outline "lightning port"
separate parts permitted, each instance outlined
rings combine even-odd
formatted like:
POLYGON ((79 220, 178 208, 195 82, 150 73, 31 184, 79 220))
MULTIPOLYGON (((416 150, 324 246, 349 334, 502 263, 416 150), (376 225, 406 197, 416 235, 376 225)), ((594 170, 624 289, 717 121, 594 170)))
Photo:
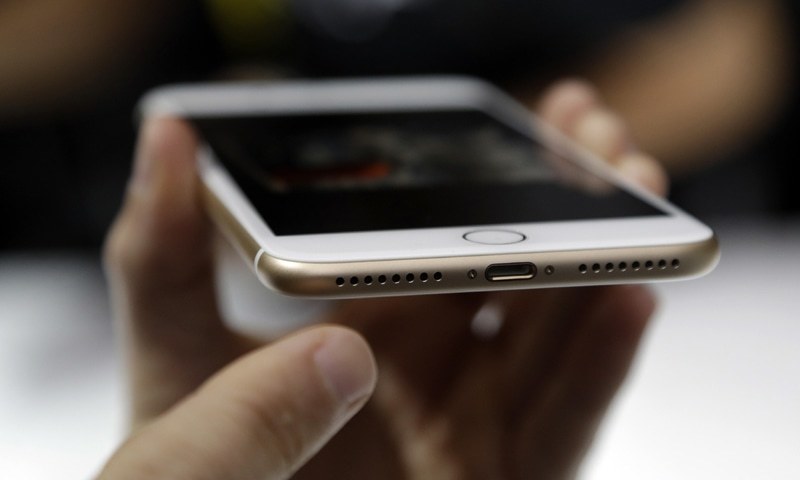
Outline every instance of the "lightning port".
POLYGON ((516 263, 494 264, 488 266, 485 271, 485 278, 490 281, 495 282, 505 281, 526 280, 534 278, 537 272, 537 268, 533 263, 525 262, 516 263))

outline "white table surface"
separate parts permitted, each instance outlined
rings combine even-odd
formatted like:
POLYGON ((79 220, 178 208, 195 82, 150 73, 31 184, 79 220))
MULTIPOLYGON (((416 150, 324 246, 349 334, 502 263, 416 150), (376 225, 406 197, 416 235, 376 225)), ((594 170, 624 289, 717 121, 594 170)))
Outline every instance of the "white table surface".
MULTIPOLYGON (((579 477, 587 480, 661 479, 800 479, 800 283, 800 223, 731 222, 720 228, 724 256, 717 270, 703 279, 657 286, 662 303, 631 376, 614 405, 579 477)), ((90 478, 119 440, 125 428, 121 372, 117 361, 101 270, 95 257, 67 252, 63 254, 6 254, 0 257, 0 478, 9 479, 90 478)), ((259 316, 252 313, 263 307, 284 310, 286 315, 307 314, 320 307, 287 300, 277 301, 235 267, 225 267, 227 307, 243 326, 254 325, 259 316)))

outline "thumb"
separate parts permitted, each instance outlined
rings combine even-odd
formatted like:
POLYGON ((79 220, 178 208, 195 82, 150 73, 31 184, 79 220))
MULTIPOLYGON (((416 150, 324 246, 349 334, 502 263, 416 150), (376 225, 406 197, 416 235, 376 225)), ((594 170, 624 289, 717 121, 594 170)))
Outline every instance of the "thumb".
POLYGON ((100 475, 104 479, 168 478, 173 479, 280 479, 289 477, 323 446, 364 404, 374 388, 376 377, 375 361, 367 343, 355 332, 341 327, 321 326, 303 331, 246 356, 213 377, 193 394, 154 422, 140 430, 115 453, 100 475))

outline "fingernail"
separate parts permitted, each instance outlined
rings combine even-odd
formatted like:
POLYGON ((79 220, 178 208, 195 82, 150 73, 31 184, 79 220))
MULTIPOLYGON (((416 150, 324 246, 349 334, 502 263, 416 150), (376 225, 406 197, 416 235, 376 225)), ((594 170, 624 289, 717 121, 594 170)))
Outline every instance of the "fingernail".
POLYGON ((357 404, 370 395, 374 387, 376 379, 376 369, 373 358, 365 341, 353 333, 347 332, 338 332, 331 335, 315 353, 314 358, 316 365, 331 391, 343 405, 349 408, 357 404))

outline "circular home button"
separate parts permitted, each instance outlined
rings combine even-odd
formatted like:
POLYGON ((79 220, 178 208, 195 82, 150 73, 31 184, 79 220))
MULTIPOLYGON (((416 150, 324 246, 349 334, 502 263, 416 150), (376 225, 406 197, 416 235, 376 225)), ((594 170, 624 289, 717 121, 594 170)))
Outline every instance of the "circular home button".
POLYGON ((501 245, 518 243, 526 239, 525 235, 518 232, 506 230, 477 230, 464 234, 463 238, 471 242, 490 245, 501 245))

